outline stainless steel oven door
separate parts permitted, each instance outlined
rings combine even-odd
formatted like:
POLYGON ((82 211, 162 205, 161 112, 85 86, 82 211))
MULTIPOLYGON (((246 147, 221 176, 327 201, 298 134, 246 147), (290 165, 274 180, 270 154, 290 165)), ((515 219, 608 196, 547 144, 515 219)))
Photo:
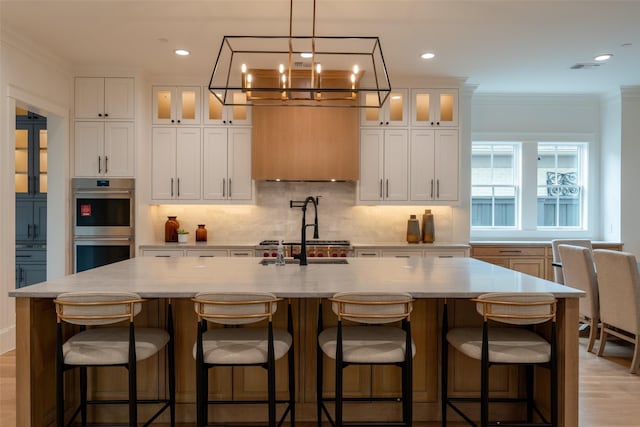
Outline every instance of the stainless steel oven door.
POLYGON ((93 236, 97 235, 114 236, 129 236, 134 234, 134 199, 131 190, 111 190, 98 192, 90 191, 74 191, 74 236, 93 236))
POLYGON ((134 247, 135 245, 133 237, 88 237, 84 238, 74 238, 74 272, 79 272, 109 264, 132 258, 134 254, 134 247))

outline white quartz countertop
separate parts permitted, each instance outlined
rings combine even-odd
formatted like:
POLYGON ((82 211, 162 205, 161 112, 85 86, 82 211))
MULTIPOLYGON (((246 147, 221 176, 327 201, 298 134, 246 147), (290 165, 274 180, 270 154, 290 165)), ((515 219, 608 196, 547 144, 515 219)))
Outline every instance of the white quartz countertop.
POLYGON ((269 291, 281 297, 304 298, 328 297, 339 291, 407 291, 417 298, 470 298, 489 292, 550 292, 560 298, 574 298, 584 296, 581 291, 471 258, 417 258, 348 258, 348 264, 311 264, 304 266, 289 264, 285 266, 261 265, 259 258, 137 257, 128 260, 10 291, 9 296, 16 297, 52 298, 63 292, 80 291, 125 291, 134 292, 148 298, 188 298, 205 291, 269 291))

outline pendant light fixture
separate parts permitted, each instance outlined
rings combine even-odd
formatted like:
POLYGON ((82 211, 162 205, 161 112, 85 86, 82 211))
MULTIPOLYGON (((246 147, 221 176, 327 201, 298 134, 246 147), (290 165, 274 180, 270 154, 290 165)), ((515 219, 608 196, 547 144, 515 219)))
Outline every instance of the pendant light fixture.
POLYGON ((313 22, 310 36, 293 35, 293 0, 290 0, 289 36, 224 36, 213 70, 208 89, 224 105, 305 106, 329 107, 380 108, 392 90, 378 37, 344 36, 316 36, 316 0, 313 0, 313 22))

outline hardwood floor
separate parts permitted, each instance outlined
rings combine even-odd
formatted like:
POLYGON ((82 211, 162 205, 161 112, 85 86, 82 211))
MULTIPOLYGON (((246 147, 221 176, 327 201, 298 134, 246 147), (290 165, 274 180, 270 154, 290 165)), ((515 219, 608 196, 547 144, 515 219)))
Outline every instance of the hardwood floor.
MULTIPOLYGON (((628 370, 631 362, 632 347, 624 343, 608 342, 604 357, 598 358, 595 354, 586 352, 586 338, 581 338, 580 343, 579 416, 580 420, 579 427, 636 427, 640 425, 640 376, 630 374, 628 370)), ((0 426, 5 427, 16 427, 15 366, 15 351, 0 355, 0 426)), ((419 423, 415 427, 439 427, 439 423, 419 423)), ((301 425, 314 425, 311 423, 301 423, 301 425)), ((463 425, 458 423, 455 427, 463 425)))

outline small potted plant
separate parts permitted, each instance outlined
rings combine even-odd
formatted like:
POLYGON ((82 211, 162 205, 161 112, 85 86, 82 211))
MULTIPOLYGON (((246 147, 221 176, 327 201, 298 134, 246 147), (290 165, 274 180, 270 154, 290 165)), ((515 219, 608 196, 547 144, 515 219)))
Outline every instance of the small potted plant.
POLYGON ((178 243, 187 243, 188 241, 188 236, 189 232, 181 228, 177 230, 178 239, 178 243))

